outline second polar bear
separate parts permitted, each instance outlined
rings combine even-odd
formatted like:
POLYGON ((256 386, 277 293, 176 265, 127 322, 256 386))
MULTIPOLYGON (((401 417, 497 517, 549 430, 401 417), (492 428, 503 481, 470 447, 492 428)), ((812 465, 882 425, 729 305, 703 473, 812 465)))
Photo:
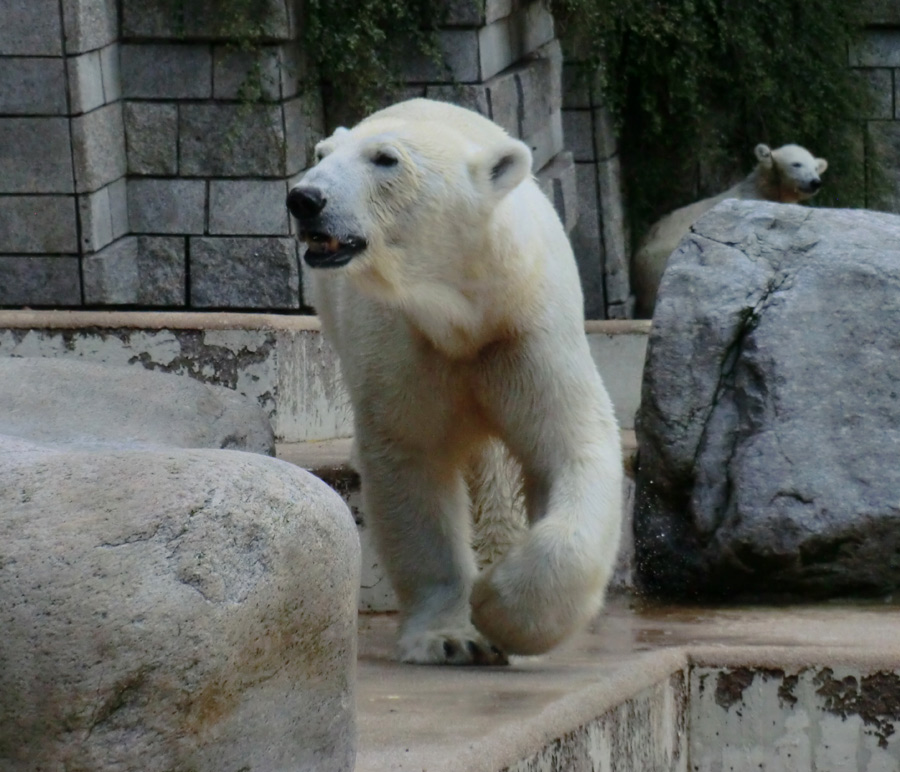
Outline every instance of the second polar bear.
POLYGON ((720 194, 678 209, 664 217, 653 225, 632 259, 631 274, 638 316, 651 317, 656 301, 656 294, 669 257, 691 226, 700 216, 720 202, 728 198, 765 200, 783 203, 796 203, 814 196, 821 186, 821 176, 829 166, 824 158, 815 158, 807 149, 795 144, 788 144, 774 150, 761 143, 754 148, 758 164, 751 174, 738 184, 720 194))
POLYGON ((611 403, 590 355, 584 330, 583 302, 575 260, 557 213, 532 178, 530 149, 479 114, 448 104, 417 98, 379 111, 350 130, 340 129, 317 146, 318 162, 288 194, 288 206, 306 243, 307 280, 327 338, 336 349, 354 410, 356 452, 365 505, 381 555, 401 605, 400 658, 415 663, 498 664, 509 654, 543 653, 585 625, 600 609, 615 560, 620 535, 622 466, 618 430, 611 403), (472 502, 492 521, 480 536, 500 539, 495 561, 479 573, 471 543, 472 502), (522 500, 526 518, 508 504, 522 500), (511 483, 505 472, 512 467, 521 478, 511 483))

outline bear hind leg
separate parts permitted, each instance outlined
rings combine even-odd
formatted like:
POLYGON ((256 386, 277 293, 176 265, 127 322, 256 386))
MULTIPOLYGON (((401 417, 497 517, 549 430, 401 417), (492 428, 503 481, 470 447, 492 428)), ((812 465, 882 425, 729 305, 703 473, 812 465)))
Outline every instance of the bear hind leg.
POLYGON ((471 623, 469 597, 476 570, 470 539, 467 492, 462 476, 449 462, 443 463, 420 452, 406 452, 395 447, 366 448, 361 442, 360 453, 365 509, 369 515, 379 551, 401 605, 402 618, 398 643, 400 660, 420 664, 498 665, 507 663, 505 655, 491 644, 471 623))

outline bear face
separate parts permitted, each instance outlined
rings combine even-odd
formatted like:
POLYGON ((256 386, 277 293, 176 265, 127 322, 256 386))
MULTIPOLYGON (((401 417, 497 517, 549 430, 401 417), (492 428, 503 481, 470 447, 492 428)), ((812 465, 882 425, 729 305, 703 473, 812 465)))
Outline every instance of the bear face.
POLYGON ((478 252, 492 214, 502 199, 530 174, 531 154, 526 145, 500 131, 463 132, 449 121, 442 121, 443 107, 424 99, 400 104, 415 113, 415 122, 405 119, 403 110, 384 110, 350 130, 341 127, 316 147, 317 163, 289 193, 288 206, 300 227, 300 236, 308 246, 303 260, 313 269, 343 268, 356 278, 375 273, 378 281, 361 282, 384 293, 385 285, 414 282, 416 275, 446 271, 459 275, 458 262, 478 252))
POLYGON ((759 144, 754 150, 760 166, 760 170, 771 185, 777 188, 777 196, 766 197, 785 203, 795 203, 809 198, 816 194, 821 186, 821 176, 829 166, 824 158, 816 158, 804 148, 795 144, 788 144, 774 150, 763 144, 759 144))

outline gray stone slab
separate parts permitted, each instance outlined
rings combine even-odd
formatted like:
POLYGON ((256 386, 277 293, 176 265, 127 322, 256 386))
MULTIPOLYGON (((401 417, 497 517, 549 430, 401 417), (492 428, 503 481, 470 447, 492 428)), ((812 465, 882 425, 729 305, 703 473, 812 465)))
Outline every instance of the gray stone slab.
POLYGON ((120 54, 120 45, 116 43, 100 49, 102 77, 103 81, 104 97, 106 103, 112 103, 122 98, 121 85, 120 54))
POLYGON ((502 127, 512 136, 518 138, 522 138, 522 107, 523 103, 520 84, 516 76, 515 70, 511 69, 495 76, 486 82, 490 107, 490 116, 493 121, 502 127))
POLYGON ((101 48, 114 42, 118 36, 118 17, 116 0, 62 0, 63 15, 65 26, 65 47, 68 54, 79 53, 101 48))
POLYGON ((472 83, 482 81, 480 46, 478 32, 474 30, 462 29, 444 29, 437 32, 437 41, 441 56, 441 61, 435 61, 417 51, 412 52, 403 61, 402 79, 409 83, 426 83, 443 82, 472 83))
POLYGON ((129 232, 130 230, 128 218, 127 195, 127 180, 123 177, 108 186, 110 205, 110 213, 113 239, 117 239, 129 232))
POLYGON ((85 254, 98 251, 113 241, 112 217, 110 199, 110 186, 106 186, 98 191, 78 196, 81 240, 82 250, 85 254))
POLYGON ((282 73, 280 51, 280 47, 268 46, 249 51, 237 49, 232 46, 218 45, 213 48, 213 98, 218 99, 241 100, 256 100, 260 98, 268 100, 278 100, 281 96, 281 81, 282 73))
MULTIPOLYGON (((191 0, 183 3, 155 2, 124 2, 122 10, 122 33, 125 37, 141 39, 206 40, 236 40, 233 25, 234 14, 224 14, 219 0, 191 0)), ((295 5, 284 0, 260 0, 251 4, 247 3, 233 6, 238 14, 242 8, 252 13, 251 22, 267 41, 296 39, 297 30, 287 6, 295 5)), ((247 25, 240 25, 239 30, 242 34, 247 25)))
MULTIPOLYGON (((301 46, 291 43, 287 43, 278 46, 278 61, 281 89, 281 98, 286 99, 301 93, 304 89, 304 84, 315 77, 311 71, 307 57, 301 46)), ((294 4, 289 4, 292 8, 294 4)))
POLYGON ((8 55, 23 56, 60 56, 63 52, 63 39, 59 0, 29 0, 29 2, 13 2, 8 0, 0 4, 0 56, 8 55))
POLYGON ((62 115, 68 113, 66 94, 67 87, 64 60, 60 58, 30 57, 0 58, 0 115, 62 115))
POLYGON ((535 51, 554 39, 553 17, 548 7, 542 2, 533 2, 508 16, 478 30, 478 44, 480 75, 483 80, 489 78, 510 66, 526 55, 535 51))
POLYGON ((176 307, 185 305, 186 294, 185 285, 186 270, 185 237, 157 236, 131 236, 119 240, 102 251, 84 258, 83 267, 85 302, 91 305, 131 305, 176 307))
POLYGON ((628 242, 626 231, 621 181, 621 170, 619 156, 597 163, 598 188, 601 211, 601 223, 605 257, 604 270, 607 304, 626 302, 630 294, 630 276, 628 242))
POLYGON ((285 175, 293 175, 309 167, 314 162, 314 149, 317 142, 325 136, 323 115, 320 100, 315 96, 303 95, 305 96, 287 100, 282 107, 285 125, 285 175))
POLYGON ((114 103, 100 108, 84 115, 73 118, 71 122, 76 188, 77 192, 89 192, 94 191, 122 177, 127 171, 125 147, 125 136, 121 103, 114 103))
POLYGON ((598 194, 596 169, 594 163, 577 163, 576 168, 578 219, 570 236, 578 267, 584 296, 585 312, 586 319, 603 319, 607 317, 605 292, 604 269, 605 256, 603 248, 598 207, 598 194))
POLYGON ((205 228, 206 184, 203 180, 134 178, 128 182, 128 216, 131 232, 139 234, 203 234, 205 228))
POLYGON ((444 4, 446 13, 440 23, 447 26, 472 26, 476 27, 491 23, 509 15, 515 10, 527 4, 531 0, 450 0, 444 4))
POLYGON ((191 306, 198 308, 292 309, 300 307, 299 267, 297 241, 292 238, 203 238, 195 237, 190 239, 191 306))
POLYGON ((15 254, 75 254, 79 253, 75 196, 38 195, 34 196, 0 196, 0 253, 15 254))
POLYGON ((429 99, 448 102, 477 112, 487 118, 491 118, 491 105, 487 85, 472 85, 456 84, 454 85, 427 85, 425 96, 429 99))
POLYGON ((597 72, 587 64, 579 61, 570 61, 567 57, 563 67, 562 88, 563 107, 567 109, 587 109, 599 106, 604 101, 597 72))
POLYGON ((66 58, 68 73, 71 114, 77 114, 89 112, 105 104, 100 50, 66 58))
POLYGON ((285 133, 281 105, 199 104, 184 104, 179 109, 180 171, 182 175, 212 177, 239 176, 285 176, 285 133))
POLYGON ((209 184, 209 233, 215 235, 290 235, 286 205, 287 185, 285 181, 239 180, 211 180, 209 184))
POLYGON ((564 144, 562 120, 562 112, 558 111, 550 116, 544 127, 533 134, 521 137, 523 141, 531 148, 533 159, 533 170, 536 172, 545 166, 554 157, 564 149, 564 144))
POLYGON ((861 89, 868 89, 872 100, 868 114, 859 116, 863 118, 887 120, 894 118, 894 81, 892 69, 882 68, 872 69, 866 68, 853 71, 858 79, 857 87, 861 89))
POLYGON ((123 106, 123 115, 126 143, 128 173, 138 175, 175 175, 178 170, 178 107, 171 103, 141 102, 128 101, 123 106))
MULTIPOLYGON (((884 169, 900 169, 900 121, 868 121, 867 126, 867 164, 878 164, 884 169)), ((871 182, 867 182, 867 203, 869 207, 895 213, 900 213, 900 177, 896 173, 885 175, 885 189, 875 189, 871 182)))
POLYGON ((558 42, 554 41, 536 51, 525 65, 515 69, 522 99, 521 118, 521 128, 522 136, 530 136, 542 130, 556 113, 560 112, 562 105, 561 87, 562 69, 562 55, 558 42))
POLYGON ((595 150, 597 160, 607 160, 619 152, 619 143, 614 121, 608 108, 604 106, 600 106, 593 109, 593 118, 595 150))
POLYGON ((23 256, 0 256, 0 306, 68 306, 81 305, 81 296, 78 258, 74 256, 45 257, 23 256))
POLYGON ((0 193, 67 193, 73 191, 72 160, 72 148, 69 132, 69 121, 65 118, 50 117, 42 118, 11 118, 0 118, 0 193))
POLYGON ((592 109, 564 109, 562 113, 565 144, 566 149, 572 152, 576 161, 580 163, 594 162, 595 158, 594 132, 592 109))
POLYGON ((850 52, 850 66, 867 67, 900 67, 900 30, 879 30, 867 30, 860 41, 852 46, 850 52))
POLYGON ((543 192, 553 204, 556 211, 567 233, 571 232, 577 221, 578 215, 576 171, 573 156, 570 152, 561 152, 537 173, 535 177, 543 192))
POLYGON ((210 46, 206 44, 167 44, 155 43, 133 44, 121 44, 120 51, 121 86, 123 97, 131 99, 202 99, 212 97, 212 58, 210 46))

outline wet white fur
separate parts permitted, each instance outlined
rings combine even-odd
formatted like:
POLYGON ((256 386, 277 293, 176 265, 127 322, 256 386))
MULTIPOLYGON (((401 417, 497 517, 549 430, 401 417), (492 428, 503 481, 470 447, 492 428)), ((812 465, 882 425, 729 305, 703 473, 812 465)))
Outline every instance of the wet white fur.
POLYGON ((573 254, 555 210, 530 177, 531 151, 491 122, 465 109, 426 100, 411 100, 377 113, 350 131, 342 130, 320 144, 321 161, 301 182, 321 187, 347 231, 367 237, 370 247, 345 268, 305 272, 327 337, 337 350, 355 413, 355 431, 365 508, 403 611, 399 648, 402 660, 421 663, 467 662, 489 642, 509 654, 545 652, 584 626, 600 610, 619 544, 622 470, 618 432, 611 404, 589 352, 583 326, 582 295, 573 254), (479 546, 492 564, 480 574, 472 547, 472 500, 480 514, 479 546), (371 162, 379 148, 395 154, 401 162, 387 169, 371 162), (530 528, 521 514, 503 509, 514 501, 525 501, 530 528), (510 469, 522 473, 522 480, 510 480, 510 469))
POLYGON ((789 144, 774 150, 760 143, 754 150, 759 164, 744 180, 719 195, 702 200, 676 210, 662 218, 653 225, 632 259, 631 276, 639 315, 649 317, 654 309, 657 291, 669 257, 694 222, 703 214, 727 198, 767 200, 783 203, 796 203, 814 195, 816 190, 810 188, 810 182, 817 181, 827 168, 827 160, 813 156, 801 146, 789 144))

